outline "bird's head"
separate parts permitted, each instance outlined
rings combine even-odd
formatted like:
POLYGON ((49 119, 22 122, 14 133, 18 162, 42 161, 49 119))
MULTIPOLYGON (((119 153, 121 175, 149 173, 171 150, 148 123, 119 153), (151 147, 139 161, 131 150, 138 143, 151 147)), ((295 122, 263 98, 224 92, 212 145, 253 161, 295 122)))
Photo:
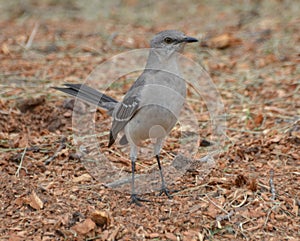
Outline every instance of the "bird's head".
POLYGON ((197 42, 199 41, 195 38, 187 36, 182 32, 175 30, 166 30, 161 32, 160 32, 154 36, 155 37, 151 40, 150 45, 152 49, 159 49, 164 51, 162 52, 166 52, 169 55, 175 52, 181 52, 183 49, 186 43, 197 42))

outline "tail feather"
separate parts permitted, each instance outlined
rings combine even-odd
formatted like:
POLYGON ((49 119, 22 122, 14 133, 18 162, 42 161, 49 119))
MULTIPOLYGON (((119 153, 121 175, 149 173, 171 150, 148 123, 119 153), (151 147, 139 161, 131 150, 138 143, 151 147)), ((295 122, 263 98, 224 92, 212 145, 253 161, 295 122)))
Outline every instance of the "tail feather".
POLYGON ((109 96, 106 95, 86 85, 82 84, 63 84, 67 87, 52 87, 55 89, 79 98, 93 104, 97 105, 110 111, 111 111, 118 102, 118 101, 109 96))
POLYGON ((86 85, 82 84, 63 84, 66 86, 70 89, 71 89, 78 92, 87 94, 90 96, 92 96, 98 99, 101 97, 101 102, 111 102, 118 103, 118 101, 111 97, 106 95, 105 94, 98 91, 86 85))

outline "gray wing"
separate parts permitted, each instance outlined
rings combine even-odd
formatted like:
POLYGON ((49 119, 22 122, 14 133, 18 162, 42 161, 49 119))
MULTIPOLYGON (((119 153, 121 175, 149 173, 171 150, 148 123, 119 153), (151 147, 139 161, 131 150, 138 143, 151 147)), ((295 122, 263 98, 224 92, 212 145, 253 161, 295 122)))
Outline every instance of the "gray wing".
POLYGON ((122 131, 130 119, 135 115, 138 110, 140 106, 139 104, 140 102, 140 95, 141 89, 144 85, 145 81, 145 77, 144 72, 134 83, 129 90, 125 96, 122 102, 118 103, 116 106, 112 115, 114 119, 113 118, 112 126, 110 132, 109 142, 108 146, 110 147, 115 141, 119 132, 122 131))

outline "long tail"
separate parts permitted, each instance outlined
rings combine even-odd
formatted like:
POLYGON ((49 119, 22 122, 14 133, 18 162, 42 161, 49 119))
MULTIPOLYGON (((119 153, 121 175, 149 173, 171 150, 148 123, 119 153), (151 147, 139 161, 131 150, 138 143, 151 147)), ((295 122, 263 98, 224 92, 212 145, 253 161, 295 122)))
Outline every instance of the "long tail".
POLYGON ((63 84, 67 87, 51 87, 53 88, 68 94, 79 98, 90 103, 98 106, 107 110, 111 113, 115 107, 118 102, 118 101, 109 96, 106 95, 86 85, 82 84, 63 84))

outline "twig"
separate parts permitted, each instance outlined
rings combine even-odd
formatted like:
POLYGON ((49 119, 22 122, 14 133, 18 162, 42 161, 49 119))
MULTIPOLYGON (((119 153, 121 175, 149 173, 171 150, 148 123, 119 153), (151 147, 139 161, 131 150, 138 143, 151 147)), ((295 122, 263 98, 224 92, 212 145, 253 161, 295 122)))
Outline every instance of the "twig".
POLYGON ((249 222, 251 222, 251 220, 249 219, 247 220, 243 221, 245 222, 240 222, 238 225, 238 227, 240 228, 242 235, 245 231, 243 227, 243 225, 249 222))
POLYGON ((0 152, 9 152, 21 150, 24 148, 0 148, 0 152))
MULTIPOLYGON (((26 146, 22 154, 20 162, 18 166, 18 168, 15 174, 18 178, 19 176, 20 171, 22 168, 22 166, 26 151, 27 151, 27 147, 26 146)), ((26 172, 27 172, 25 168, 24 168, 26 172)))
POLYGON ((207 194, 205 195, 208 200, 215 206, 224 212, 228 215, 229 213, 222 207, 218 205, 209 198, 207 194))
POLYGON ((272 196, 271 200, 275 200, 276 198, 276 193, 274 184, 273 179, 274 175, 274 171, 272 168, 270 171, 270 178, 269 183, 270 187, 270 191, 272 195, 272 196))
POLYGON ((85 239, 85 241, 92 241, 98 239, 102 238, 101 237, 99 234, 98 236, 96 236, 89 238, 85 239))
POLYGON ((246 193, 243 194, 244 198, 242 202, 241 202, 237 205, 233 205, 232 203, 236 201, 241 195, 237 196, 239 197, 234 198, 234 200, 233 200, 228 204, 230 205, 234 208, 240 208, 241 207, 246 203, 248 196, 246 193))
POLYGON ((267 216, 263 226, 265 228, 269 219, 271 212, 278 206, 276 205, 271 208, 270 209, 267 214, 267 216))
POLYGON ((29 38, 25 46, 25 49, 29 49, 31 46, 34 38, 37 32, 39 25, 39 24, 40 23, 36 22, 29 38))
POLYGON ((261 183, 258 183, 258 186, 268 190, 270 190, 269 186, 265 185, 261 183))
POLYGON ((47 165, 55 159, 58 155, 60 151, 66 147, 66 144, 65 143, 67 139, 65 138, 67 137, 62 137, 61 141, 60 139, 60 144, 57 150, 54 154, 54 155, 49 158, 47 160, 46 159, 44 163, 46 164, 44 165, 47 165))

